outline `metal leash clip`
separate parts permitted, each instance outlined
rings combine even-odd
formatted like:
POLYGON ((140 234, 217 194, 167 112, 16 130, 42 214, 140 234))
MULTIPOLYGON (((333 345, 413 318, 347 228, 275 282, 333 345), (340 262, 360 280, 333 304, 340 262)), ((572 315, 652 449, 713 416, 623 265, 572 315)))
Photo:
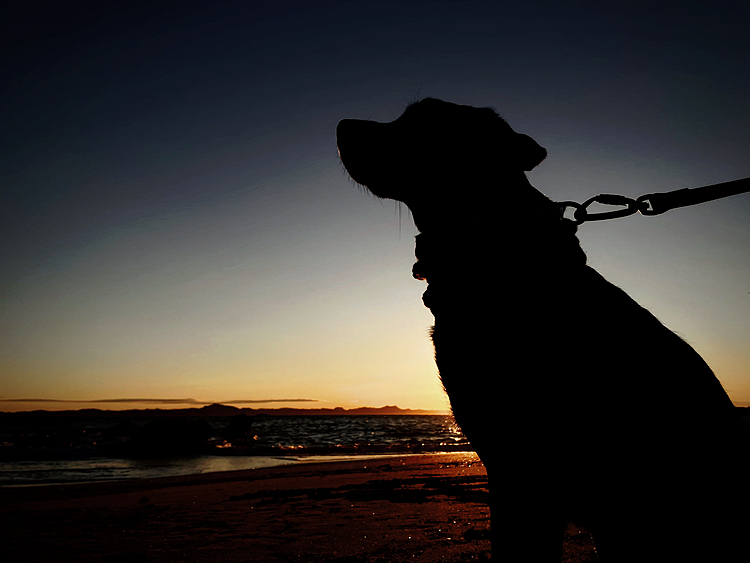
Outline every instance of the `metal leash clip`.
POLYGON ((574 217, 573 221, 577 226, 587 221, 593 221, 611 219, 629 216, 639 211, 641 204, 637 201, 629 197, 615 194, 599 194, 589 199, 582 204, 570 201, 560 202, 561 210, 561 217, 565 215, 566 208, 570 207, 575 208, 574 217), (605 205, 627 206, 624 209, 594 213, 588 213, 587 208, 593 203, 597 203, 605 205))

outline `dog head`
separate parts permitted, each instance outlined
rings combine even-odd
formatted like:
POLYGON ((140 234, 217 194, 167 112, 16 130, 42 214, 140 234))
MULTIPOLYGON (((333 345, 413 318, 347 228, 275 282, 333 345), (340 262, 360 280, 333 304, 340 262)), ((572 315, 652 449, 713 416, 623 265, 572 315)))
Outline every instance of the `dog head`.
POLYGON ((457 202, 468 200, 481 208, 496 207, 503 203, 509 206, 523 205, 549 200, 529 184, 525 174, 546 158, 546 150, 529 136, 517 133, 491 108, 478 108, 427 98, 407 107, 400 117, 389 123, 349 119, 340 120, 336 130, 337 145, 342 163, 353 180, 364 186, 377 197, 392 199, 405 203, 411 210, 418 230, 424 231, 454 219, 457 202))

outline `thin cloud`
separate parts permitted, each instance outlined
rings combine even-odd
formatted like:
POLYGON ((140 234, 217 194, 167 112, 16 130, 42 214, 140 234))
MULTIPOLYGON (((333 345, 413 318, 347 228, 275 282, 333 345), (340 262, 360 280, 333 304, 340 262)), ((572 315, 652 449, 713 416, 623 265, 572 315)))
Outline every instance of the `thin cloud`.
POLYGON ((159 404, 180 404, 203 405, 209 405, 217 403, 222 404, 254 404, 279 403, 318 402, 318 400, 312 399, 259 399, 251 400, 247 399, 224 401, 202 401, 190 398, 173 399, 155 398, 121 398, 113 399, 81 400, 38 398, 20 398, 16 399, 2 398, 0 402, 11 403, 11 402, 22 403, 70 403, 93 404, 116 403, 159 404))
POLYGON ((313 399, 270 399, 266 400, 237 400, 227 401, 224 403, 231 404, 244 404, 267 403, 280 403, 303 402, 319 402, 319 400, 313 399))
POLYGON ((107 399, 89 400, 54 399, 46 398, 22 398, 14 399, 2 398, 0 402, 18 402, 25 403, 29 402, 33 403, 37 402, 46 403, 82 403, 86 404, 109 403, 148 403, 171 404, 212 404, 188 398, 186 399, 168 399, 132 398, 107 399))

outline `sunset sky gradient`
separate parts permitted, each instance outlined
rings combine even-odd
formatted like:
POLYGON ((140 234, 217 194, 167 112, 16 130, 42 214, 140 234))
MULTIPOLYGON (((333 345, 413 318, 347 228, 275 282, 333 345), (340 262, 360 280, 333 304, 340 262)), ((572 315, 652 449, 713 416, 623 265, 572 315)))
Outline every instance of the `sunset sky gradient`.
MULTIPOLYGON (((518 131, 531 135, 550 152, 546 161, 529 175, 531 183, 553 199, 582 201, 603 191, 631 196, 750 177, 750 4, 741 1, 664 3, 571 1, 539 2, 165 2, 105 3, 93 9, 57 3, 43 10, 21 2, 0 18, 3 37, 0 258, 0 411, 92 407, 87 401, 131 399, 99 408, 170 407, 175 399, 192 399, 192 403, 262 401, 262 406, 396 406, 446 410, 427 333, 433 317, 420 301, 425 284, 411 278, 415 229, 406 209, 363 193, 346 176, 337 158, 333 128, 344 117, 390 121, 415 97, 435 97, 462 104, 494 107, 518 131)), ((750 405, 750 194, 654 216, 586 224, 578 231, 590 263, 692 344, 707 360, 737 405, 750 405)), ((461 186, 455 214, 472 214, 472 186, 461 186)), ((487 318, 487 328, 502 337, 503 319, 487 318)), ((504 377, 502 355, 495 355, 496 378, 504 377)), ((477 291, 492 284, 492 277, 476 277, 477 291)), ((576 314, 572 304, 558 314, 576 314)))

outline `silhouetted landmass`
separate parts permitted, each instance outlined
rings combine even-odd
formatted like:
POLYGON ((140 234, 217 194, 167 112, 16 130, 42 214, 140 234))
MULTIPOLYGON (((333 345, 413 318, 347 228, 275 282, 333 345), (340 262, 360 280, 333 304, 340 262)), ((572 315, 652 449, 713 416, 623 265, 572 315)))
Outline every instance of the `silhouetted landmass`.
POLYGON ((341 407, 312 409, 308 408, 240 408, 232 406, 219 404, 206 405, 208 406, 174 409, 142 409, 110 410, 90 408, 84 409, 55 411, 41 410, 14 412, 0 412, 0 421, 8 417, 15 418, 36 417, 40 416, 49 417, 65 416, 70 417, 119 417, 123 418, 142 417, 177 417, 234 416, 240 414, 245 414, 249 416, 259 415, 286 416, 302 416, 367 415, 434 415, 445 414, 445 412, 420 409, 403 409, 393 405, 389 405, 381 407, 362 407, 351 409, 346 409, 341 407))

